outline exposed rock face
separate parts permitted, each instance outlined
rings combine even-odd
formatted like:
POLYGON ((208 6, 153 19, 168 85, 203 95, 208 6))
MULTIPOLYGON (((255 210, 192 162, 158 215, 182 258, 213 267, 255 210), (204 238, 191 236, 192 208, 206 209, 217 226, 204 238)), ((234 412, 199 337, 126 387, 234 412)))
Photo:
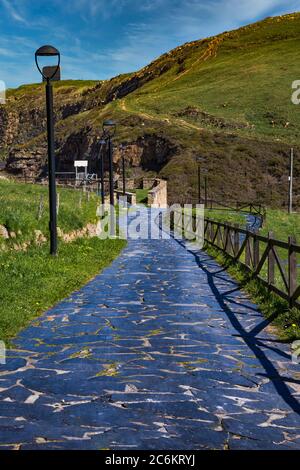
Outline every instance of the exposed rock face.
POLYGON ((90 135, 92 128, 86 128, 76 133, 71 134, 62 144, 59 149, 57 153, 57 170, 61 172, 74 172, 74 160, 80 160, 91 159, 92 155, 95 159, 96 154, 95 141, 90 135))
MULTIPOLYGON (((137 141, 125 145, 124 153, 126 161, 131 167, 140 167, 146 171, 152 171, 159 172, 164 165, 179 151, 178 147, 165 138, 155 135, 145 135, 144 137, 137 139, 137 141)), ((118 148, 115 152, 115 161, 118 162, 121 158, 121 154, 118 148)))
POLYGON ((6 110, 5 106, 0 106, 0 142, 3 147, 7 147, 13 143, 16 135, 17 135, 19 127, 19 117, 17 113, 10 112, 6 110))
POLYGON ((12 150, 9 154, 7 161, 6 170, 13 174, 17 176, 23 176, 27 177, 34 178, 45 175, 46 171, 47 161, 47 151, 46 146, 43 148, 38 148, 32 151, 25 149, 20 149, 12 150))
MULTIPOLYGON (((159 172, 164 165, 178 152, 178 147, 165 138, 155 135, 145 135, 134 142, 125 144, 124 149, 125 158, 128 166, 137 168, 139 167, 146 171, 152 171, 159 172)), ((97 159, 100 151, 99 145, 96 140, 92 129, 88 127, 78 132, 71 134, 63 143, 57 142, 56 165, 57 171, 62 172, 74 172, 74 160, 89 160, 89 172, 97 173, 98 169, 97 159)), ((44 176, 47 170, 47 148, 46 141, 44 146, 40 146, 32 150, 20 148, 11 150, 8 158, 6 167, 8 171, 16 175, 20 175, 34 178, 44 176)), ((114 162, 116 171, 120 170, 121 164, 121 154, 118 146, 115 144, 114 153, 114 162)), ((104 158, 104 169, 108 172, 108 159, 104 158)))

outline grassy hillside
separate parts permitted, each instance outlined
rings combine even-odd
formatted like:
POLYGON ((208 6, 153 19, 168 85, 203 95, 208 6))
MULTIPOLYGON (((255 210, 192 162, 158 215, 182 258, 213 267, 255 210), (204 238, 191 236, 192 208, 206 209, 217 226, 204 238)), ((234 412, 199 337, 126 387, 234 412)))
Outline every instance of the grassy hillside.
MULTIPOLYGON (((291 83, 299 77, 297 59, 300 55, 296 52, 300 34, 300 15, 296 14, 277 18, 271 18, 264 21, 217 37, 183 46, 172 53, 180 64, 174 65, 167 73, 145 85, 142 89, 131 95, 126 100, 128 107, 137 112, 148 112, 154 115, 173 115, 189 107, 194 107, 215 117, 224 119, 223 127, 236 128, 237 133, 250 136, 256 135, 278 139, 291 143, 297 143, 300 117, 298 108, 291 103, 291 83)), ((207 117, 201 115, 184 117, 188 122, 192 122, 200 129, 204 127, 213 128, 217 125, 207 117)))
MULTIPOLYGON (((214 37, 185 44, 162 56, 140 71, 101 82, 68 81, 55 84, 56 128, 58 160, 94 155, 93 136, 100 134, 102 120, 111 116, 118 121, 117 141, 146 147, 145 141, 138 139, 151 137, 163 139, 164 153, 161 157, 161 140, 157 149, 151 148, 158 172, 169 180, 171 199, 179 202, 196 197, 197 185, 195 156, 206 156, 209 173, 209 195, 214 198, 261 200, 272 206, 283 206, 286 202, 286 184, 289 147, 295 147, 297 156, 300 150, 299 140, 300 114, 299 108, 291 103, 292 82, 300 78, 298 70, 300 55, 298 45, 300 37, 300 13, 265 20, 243 28, 214 37)), ((22 128, 11 117, 10 134, 17 133, 13 143, 20 145, 13 152, 12 163, 15 156, 26 163, 29 150, 41 160, 41 166, 33 171, 38 172, 45 161, 44 98, 41 85, 29 85, 9 92, 6 111, 21 116, 22 128)), ((144 171, 153 170, 146 158, 137 159, 135 149, 128 147, 127 157, 131 165, 140 166, 144 171)), ((300 206, 299 191, 300 159, 296 157, 295 186, 296 203, 300 206)), ((2 137, 2 154, 13 146, 6 132, 0 131, 0 143, 2 137)), ((118 170, 119 154, 115 158, 118 170)))

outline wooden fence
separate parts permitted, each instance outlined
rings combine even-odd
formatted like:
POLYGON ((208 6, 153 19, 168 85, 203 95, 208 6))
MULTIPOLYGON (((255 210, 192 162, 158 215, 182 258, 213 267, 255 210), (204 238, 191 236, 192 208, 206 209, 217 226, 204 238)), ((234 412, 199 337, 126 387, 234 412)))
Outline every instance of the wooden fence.
MULTIPOLYGON (((268 236, 263 236, 256 232, 241 228, 237 225, 220 222, 208 218, 204 218, 204 239, 206 243, 222 251, 236 262, 240 263, 251 274, 251 278, 259 280, 268 290, 273 292, 288 302, 290 307, 295 307, 300 308, 300 247, 293 237, 288 237, 288 243, 274 238, 273 233, 269 232, 268 236)), ((191 223, 195 228, 196 224, 195 215, 191 216, 191 223)), ((184 227, 177 226, 181 233, 185 231, 184 227)))
POLYGON ((250 213, 257 216, 262 217, 260 218, 265 219, 266 215, 266 210, 263 204, 259 202, 253 203, 246 202, 226 201, 228 202, 221 201, 223 202, 213 199, 208 199, 205 204, 205 200, 201 199, 202 203, 206 205, 206 208, 210 210, 231 211, 243 213, 247 214, 250 213))

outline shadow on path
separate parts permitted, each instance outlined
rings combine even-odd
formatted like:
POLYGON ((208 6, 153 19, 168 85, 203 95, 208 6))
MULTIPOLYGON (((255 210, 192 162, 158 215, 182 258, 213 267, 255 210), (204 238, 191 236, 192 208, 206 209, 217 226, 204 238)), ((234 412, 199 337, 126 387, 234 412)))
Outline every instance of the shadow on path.
MULTIPOLYGON (((194 256, 198 266, 207 276, 207 281, 213 294, 221 309, 226 315, 234 328, 247 345, 251 350, 265 370, 266 372, 265 376, 272 382, 275 388, 278 393, 296 414, 300 414, 300 403, 291 393, 285 382, 300 384, 300 381, 282 376, 280 374, 272 362, 267 356, 263 350, 263 348, 269 349, 286 358, 289 358, 289 355, 280 349, 266 345, 263 339, 257 338, 257 334, 269 325, 276 316, 273 316, 268 319, 264 319, 261 323, 248 332, 243 326, 232 309, 227 305, 233 301, 228 295, 234 291, 221 292, 216 283, 219 273, 225 271, 220 269, 214 270, 215 264, 213 266, 211 271, 206 265, 214 259, 207 255, 203 260, 203 251, 196 252, 188 248, 185 241, 175 239, 181 246, 194 256)), ((222 280, 227 282, 231 280, 222 278, 222 280)), ((237 290, 239 289, 237 285, 237 290)))

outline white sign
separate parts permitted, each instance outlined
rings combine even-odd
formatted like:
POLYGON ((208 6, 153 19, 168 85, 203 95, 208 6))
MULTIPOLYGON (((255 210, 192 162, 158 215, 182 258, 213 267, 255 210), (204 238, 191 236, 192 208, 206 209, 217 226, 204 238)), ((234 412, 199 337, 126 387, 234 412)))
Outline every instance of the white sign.
POLYGON ((0 80, 0 104, 3 104, 4 105, 6 101, 6 89, 5 82, 0 80))
POLYGON ((0 364, 2 365, 6 364, 6 347, 4 342, 2 341, 0 341, 0 364))
POLYGON ((88 166, 88 161, 86 160, 84 161, 74 161, 74 167, 87 168, 88 166))

